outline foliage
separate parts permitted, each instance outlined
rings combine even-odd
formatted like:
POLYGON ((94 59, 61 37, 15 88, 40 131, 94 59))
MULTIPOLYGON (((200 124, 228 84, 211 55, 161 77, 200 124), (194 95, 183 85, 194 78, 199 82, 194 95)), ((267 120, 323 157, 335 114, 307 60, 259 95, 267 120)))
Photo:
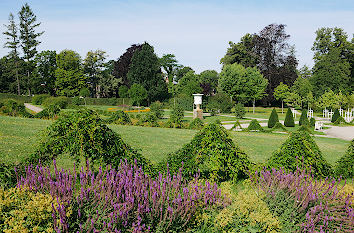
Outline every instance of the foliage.
POLYGON ((110 164, 114 167, 118 167, 120 161, 126 159, 130 162, 137 161, 139 165, 143 166, 144 168, 149 169, 149 162, 123 141, 119 135, 106 126, 94 110, 81 109, 74 112, 67 112, 60 115, 58 119, 54 122, 44 131, 41 139, 38 143, 36 151, 29 157, 29 162, 35 163, 39 160, 43 163, 47 162, 61 154, 72 156, 78 163, 83 162, 102 162, 106 164, 110 164))
POLYGON ((156 127, 158 126, 157 118, 158 119, 154 113, 149 112, 145 114, 142 114, 139 118, 139 122, 138 120, 137 125, 145 126, 156 127))
POLYGON ((331 122, 333 123, 337 121, 339 117, 341 117, 338 109, 335 109, 335 110, 332 117, 331 122))
POLYGON ((310 126, 310 123, 307 117, 307 110, 305 109, 303 109, 299 120, 299 126, 303 126, 302 125, 306 126, 310 126))
POLYGON ((52 105, 56 105, 57 106, 61 109, 65 109, 69 103, 69 98, 62 96, 60 97, 51 97, 47 98, 43 101, 42 105, 47 108, 52 105))
POLYGON ((12 99, 5 99, 0 102, 0 114, 11 116, 31 117, 33 115, 27 112, 25 107, 24 104, 12 99))
POLYGON ((272 128, 276 125, 275 124, 279 122, 278 115, 275 109, 274 107, 269 118, 267 126, 269 127, 267 128, 272 128))
POLYGON ((287 132, 288 130, 283 126, 285 125, 283 125, 279 122, 275 123, 275 124, 272 129, 277 130, 279 130, 287 132))
POLYGON ((84 87, 80 89, 79 96, 82 97, 90 97, 90 92, 88 88, 84 87))
POLYGON ((281 169, 272 169, 271 171, 265 170, 250 176, 256 187, 267 194, 264 199, 272 213, 277 216, 281 222, 282 229, 286 232, 349 232, 353 231, 353 222, 354 218, 352 214, 353 208, 351 205, 354 200, 353 194, 345 195, 339 192, 340 188, 338 186, 340 182, 333 179, 317 180, 306 170, 297 169, 293 172, 287 172, 281 169))
POLYGON ((235 107, 235 112, 236 118, 241 119, 243 119, 246 113, 246 111, 242 103, 240 102, 236 104, 235 107))
POLYGON ((336 125, 347 124, 347 123, 343 117, 339 116, 337 120, 332 124, 336 125))
POLYGON ((147 98, 150 103, 157 100, 161 101, 167 98, 168 92, 167 86, 165 82, 162 77, 159 60, 157 56, 154 52, 154 48, 146 42, 142 46, 142 48, 134 53, 131 59, 131 62, 127 76, 128 81, 132 84, 138 84, 142 85, 145 89, 150 91, 147 94, 147 98))
POLYGON ((203 128, 204 126, 204 125, 203 121, 199 118, 195 118, 194 120, 193 118, 193 122, 192 120, 189 125, 189 129, 194 129, 199 130, 203 128))
POLYGON ((133 102, 138 104, 138 106, 148 97, 148 93, 147 91, 142 85, 134 83, 129 90, 129 95, 133 102))
POLYGON ((86 80, 90 82, 92 92, 94 97, 99 98, 100 96, 100 88, 98 87, 100 79, 101 78, 103 77, 105 65, 105 61, 107 57, 106 52, 101 50, 94 50, 96 51, 91 51, 87 52, 86 57, 84 60, 83 64, 83 68, 84 72, 88 78, 88 80, 86 80))
POLYGON ((242 128, 241 124, 238 119, 237 121, 236 119, 236 121, 230 130, 231 131, 235 129, 237 130, 237 129, 241 130, 242 128))
POLYGON ((316 120, 314 119, 316 118, 311 117, 310 119, 310 123, 309 121, 311 127, 315 127, 316 120))
POLYGON ((335 169, 335 173, 338 177, 340 176, 344 178, 353 178, 354 176, 354 140, 353 138, 348 147, 346 154, 341 157, 336 163, 335 169))
POLYGON ((295 125, 295 124, 292 112, 290 108, 288 108, 285 119, 284 124, 284 126, 289 127, 294 127, 295 125))
POLYGON ((205 96, 209 96, 215 93, 218 85, 218 80, 219 78, 218 73, 214 70, 206 70, 202 72, 201 72, 199 76, 199 83, 203 90, 202 92, 205 96))
POLYGON ((129 88, 127 86, 123 85, 119 87, 118 93, 120 98, 128 98, 129 96, 129 88))
POLYGON ((317 106, 323 109, 328 108, 335 109, 340 107, 339 99, 337 95, 331 90, 330 90, 326 92, 319 97, 317 102, 317 106))
POLYGON ((53 212, 52 206, 55 208, 59 207, 57 201, 49 194, 36 193, 31 191, 26 187, 18 188, 17 187, 6 190, 0 189, 0 231, 5 233, 16 232, 54 232, 52 212, 53 212))
POLYGON ((209 97, 207 106, 206 107, 211 114, 215 115, 215 113, 230 113, 233 105, 231 100, 230 97, 223 93, 218 92, 216 95, 209 97))
POLYGON ((71 104, 75 106, 79 106, 84 104, 84 100, 81 98, 77 96, 76 96, 72 98, 71 103, 71 104))
POLYGON ((41 111, 34 116, 35 118, 48 119, 52 119, 58 115, 61 109, 59 105, 55 104, 51 104, 46 108, 41 111))
POLYGON ((279 149, 275 151, 268 161, 268 167, 275 168, 279 168, 281 167, 288 171, 292 172, 296 171, 297 167, 302 167, 307 169, 311 169, 313 173, 316 177, 324 177, 332 174, 332 170, 330 165, 328 163, 323 157, 322 154, 314 140, 309 134, 308 132, 302 130, 290 134, 287 140, 283 143, 279 149))
POLYGON ((163 68, 167 75, 168 79, 169 82, 173 82, 177 71, 180 66, 177 61, 174 54, 164 54, 160 59, 159 57, 159 62, 162 68, 163 68))
POLYGON ((105 121, 108 123, 120 124, 124 125, 128 125, 132 124, 131 120, 128 114, 121 110, 120 110, 113 112, 110 117, 105 121))
POLYGON ((182 108, 178 105, 176 105, 172 110, 170 115, 170 119, 169 120, 171 124, 172 124, 174 128, 182 128, 183 124, 184 112, 182 108))
MULTIPOLYGON (((3 188, 15 187, 17 182, 14 168, 14 164, 9 164, 0 162, 0 191, 2 187, 3 188)), ((1 216, 0 218, 1 219, 1 216)), ((1 220, 0 221, 1 223, 1 220)))
POLYGON ((172 98, 169 100, 169 104, 170 108, 174 108, 177 105, 181 108, 186 111, 192 111, 193 109, 193 96, 189 96, 184 94, 178 94, 176 97, 172 98))
POLYGON ((287 99, 290 94, 290 90, 288 86, 282 82, 280 82, 280 84, 274 89, 274 93, 273 94, 276 100, 281 100, 282 102, 282 113, 283 111, 283 102, 287 99))
POLYGON ((109 167, 105 169, 100 168, 98 172, 90 170, 81 169, 80 173, 65 171, 58 171, 55 166, 55 173, 51 174, 50 169, 39 166, 35 168, 29 167, 26 174, 19 182, 20 187, 26 186, 38 193, 50 193, 53 197, 58 198, 67 204, 59 205, 54 216, 61 220, 52 222, 56 231, 71 232, 83 231, 88 232, 92 230, 106 232, 185 232, 190 223, 194 221, 196 212, 206 208, 223 205, 224 201, 220 191, 216 184, 212 184, 207 181, 203 183, 196 178, 188 183, 182 176, 181 171, 174 176, 161 174, 155 179, 144 173, 141 167, 123 162, 116 170, 109 167))
POLYGON ((203 90, 201 86, 200 87, 199 77, 194 71, 190 71, 184 75, 179 81, 177 87, 177 91, 179 94, 183 94, 187 96, 191 96, 194 94, 201 93, 203 90))
POLYGON ((217 181, 230 180, 236 180, 242 178, 247 177, 251 164, 248 159, 248 157, 239 147, 235 145, 227 131, 220 125, 213 123, 206 126, 199 132, 195 135, 191 142, 185 145, 178 151, 169 155, 166 161, 160 164, 163 168, 167 163, 171 173, 177 173, 180 166, 183 165, 183 173, 184 177, 193 177, 199 170, 201 178, 206 178, 213 179, 217 181))
POLYGON ((256 119, 253 119, 249 124, 247 130, 252 131, 264 131, 263 127, 262 127, 256 119))
POLYGON ((153 114, 155 114, 155 116, 159 119, 163 117, 164 110, 163 109, 163 104, 161 102, 157 101, 155 102, 150 105, 150 109, 153 114))
POLYGON ((36 95, 32 97, 32 104, 37 105, 41 105, 45 99, 49 98, 51 96, 47 94, 38 94, 40 95, 36 95))
POLYGON ((35 61, 36 65, 36 71, 38 74, 38 78, 34 80, 33 81, 33 86, 34 90, 38 93, 49 93, 52 95, 56 94, 55 93, 55 71, 57 67, 56 62, 56 51, 47 50, 41 52, 37 54, 34 61, 35 61))

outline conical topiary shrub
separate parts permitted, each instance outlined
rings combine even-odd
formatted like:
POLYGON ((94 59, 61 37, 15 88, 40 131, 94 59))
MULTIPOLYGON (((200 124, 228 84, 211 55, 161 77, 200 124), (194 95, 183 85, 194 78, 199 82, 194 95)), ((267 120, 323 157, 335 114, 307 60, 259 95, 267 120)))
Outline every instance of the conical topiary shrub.
POLYGON ((272 129, 274 130, 283 131, 287 132, 288 130, 279 122, 277 122, 272 129))
POLYGON ((199 118, 195 118, 189 125, 189 129, 195 129, 199 130, 203 128, 204 126, 204 125, 203 121, 199 118))
POLYGON ((335 122, 332 124, 336 125, 345 124, 346 122, 344 118, 340 116, 339 116, 335 122))
POLYGON ((292 112, 290 108, 288 108, 285 119, 284 124, 284 126, 289 127, 295 127, 295 124, 292 112))
POLYGON ((278 115, 274 107, 270 115, 268 122, 268 128, 272 128, 276 125, 275 124, 279 122, 278 115))
POLYGON ((240 122, 239 121, 238 119, 230 130, 231 130, 231 131, 235 129, 238 130, 242 130, 242 127, 240 122))
POLYGON ((335 109, 334 113, 331 120, 332 123, 336 122, 336 121, 340 116, 339 110, 337 109, 335 109))
POLYGON ((182 173, 185 178, 192 177, 199 172, 202 178, 210 178, 216 181, 233 180, 248 177, 248 171, 251 165, 247 155, 237 146, 234 143, 231 137, 224 127, 215 123, 211 123, 203 128, 202 130, 195 135, 191 142, 185 145, 178 151, 169 155, 166 161, 159 164, 160 171, 166 171, 166 164, 168 164, 169 171, 176 174, 183 165, 182 173))
POLYGON ((323 157, 322 154, 314 140, 307 131, 298 131, 291 133, 287 140, 286 140, 278 150, 276 150, 268 161, 267 166, 271 168, 284 168, 284 169, 292 172, 296 171, 297 167, 302 168, 311 168, 313 174, 317 177, 325 177, 332 174, 331 166, 328 163, 323 157))
POLYGON ((303 109, 299 120, 299 126, 305 125, 308 126, 310 125, 310 123, 307 117, 307 110, 305 109, 303 109))
POLYGON ((350 144, 345 155, 340 158, 336 163, 335 172, 338 177, 341 176, 344 178, 353 178, 354 176, 354 139, 353 139, 350 144))
POLYGON ((310 120, 310 125, 311 127, 315 127, 316 120, 314 120, 316 119, 312 117, 310 120))
POLYGON ((255 119, 253 119, 250 123, 247 129, 247 130, 252 131, 262 131, 264 130, 257 120, 255 119))

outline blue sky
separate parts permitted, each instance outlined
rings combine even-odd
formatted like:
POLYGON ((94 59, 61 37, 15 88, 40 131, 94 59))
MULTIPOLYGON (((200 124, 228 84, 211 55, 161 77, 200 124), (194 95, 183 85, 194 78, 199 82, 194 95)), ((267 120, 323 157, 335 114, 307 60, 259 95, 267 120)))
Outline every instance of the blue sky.
MULTIPOLYGON (((0 0, 0 31, 3 32, 10 12, 17 13, 25 2, 29 3, 41 24, 40 29, 46 31, 41 38, 40 51, 49 49, 59 51, 66 49, 72 49, 80 53, 83 58, 89 50, 101 49, 107 52, 109 59, 116 59, 132 44, 146 41, 153 45, 158 56, 169 53, 175 54, 180 64, 190 66, 198 72, 208 69, 213 69, 220 71, 221 66, 219 62, 227 50, 229 41, 237 42, 245 33, 256 33, 269 24, 274 23, 282 23, 287 25, 286 32, 291 36, 289 43, 295 45, 297 57, 301 66, 305 64, 309 66, 313 66, 311 49, 315 36, 315 31, 321 27, 340 27, 344 29, 351 39, 354 32, 354 1, 345 0, 341 1, 317 0, 313 1, 307 0, 289 1, 285 0, 251 1, 244 0, 240 1, 187 1, 183 0, 175 1, 151 1, 87 0, 35 0, 31 1, 11 0, 0 0)), ((8 51, 0 46, 0 56, 4 56, 8 51)), ((0 44, 4 44, 4 36, 0 35, 0 44)))

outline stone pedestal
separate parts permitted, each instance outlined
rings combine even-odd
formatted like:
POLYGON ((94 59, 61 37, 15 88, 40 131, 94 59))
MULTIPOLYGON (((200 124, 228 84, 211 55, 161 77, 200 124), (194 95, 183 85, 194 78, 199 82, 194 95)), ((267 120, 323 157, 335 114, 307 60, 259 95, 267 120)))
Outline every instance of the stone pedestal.
POLYGON ((193 112, 193 119, 197 118, 202 119, 203 119, 203 110, 201 109, 194 109, 193 112))

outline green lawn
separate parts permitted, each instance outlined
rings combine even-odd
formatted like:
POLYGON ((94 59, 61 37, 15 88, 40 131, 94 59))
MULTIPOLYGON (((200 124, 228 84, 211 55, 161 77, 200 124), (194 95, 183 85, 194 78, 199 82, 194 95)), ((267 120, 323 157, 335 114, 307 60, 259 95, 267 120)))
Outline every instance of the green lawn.
MULTIPOLYGON (((124 140, 134 148, 139 149, 141 153, 155 163, 164 159, 167 154, 177 150, 190 141, 197 131, 193 130, 143 127, 133 126, 109 125, 112 129, 120 134, 124 140)), ((41 130, 47 127, 52 122, 47 120, 20 118, 4 116, 0 116, 0 161, 13 162, 17 162, 31 153, 34 149, 34 145, 41 130)), ((265 162, 271 155, 287 138, 287 134, 277 134, 250 132, 231 132, 233 139, 250 157, 253 162, 265 162)), ((337 159, 344 154, 350 142, 339 139, 316 137, 316 141, 324 156, 333 165, 337 159)), ((68 168, 72 166, 72 161, 67 158, 58 158, 58 164, 62 167, 68 168)))

